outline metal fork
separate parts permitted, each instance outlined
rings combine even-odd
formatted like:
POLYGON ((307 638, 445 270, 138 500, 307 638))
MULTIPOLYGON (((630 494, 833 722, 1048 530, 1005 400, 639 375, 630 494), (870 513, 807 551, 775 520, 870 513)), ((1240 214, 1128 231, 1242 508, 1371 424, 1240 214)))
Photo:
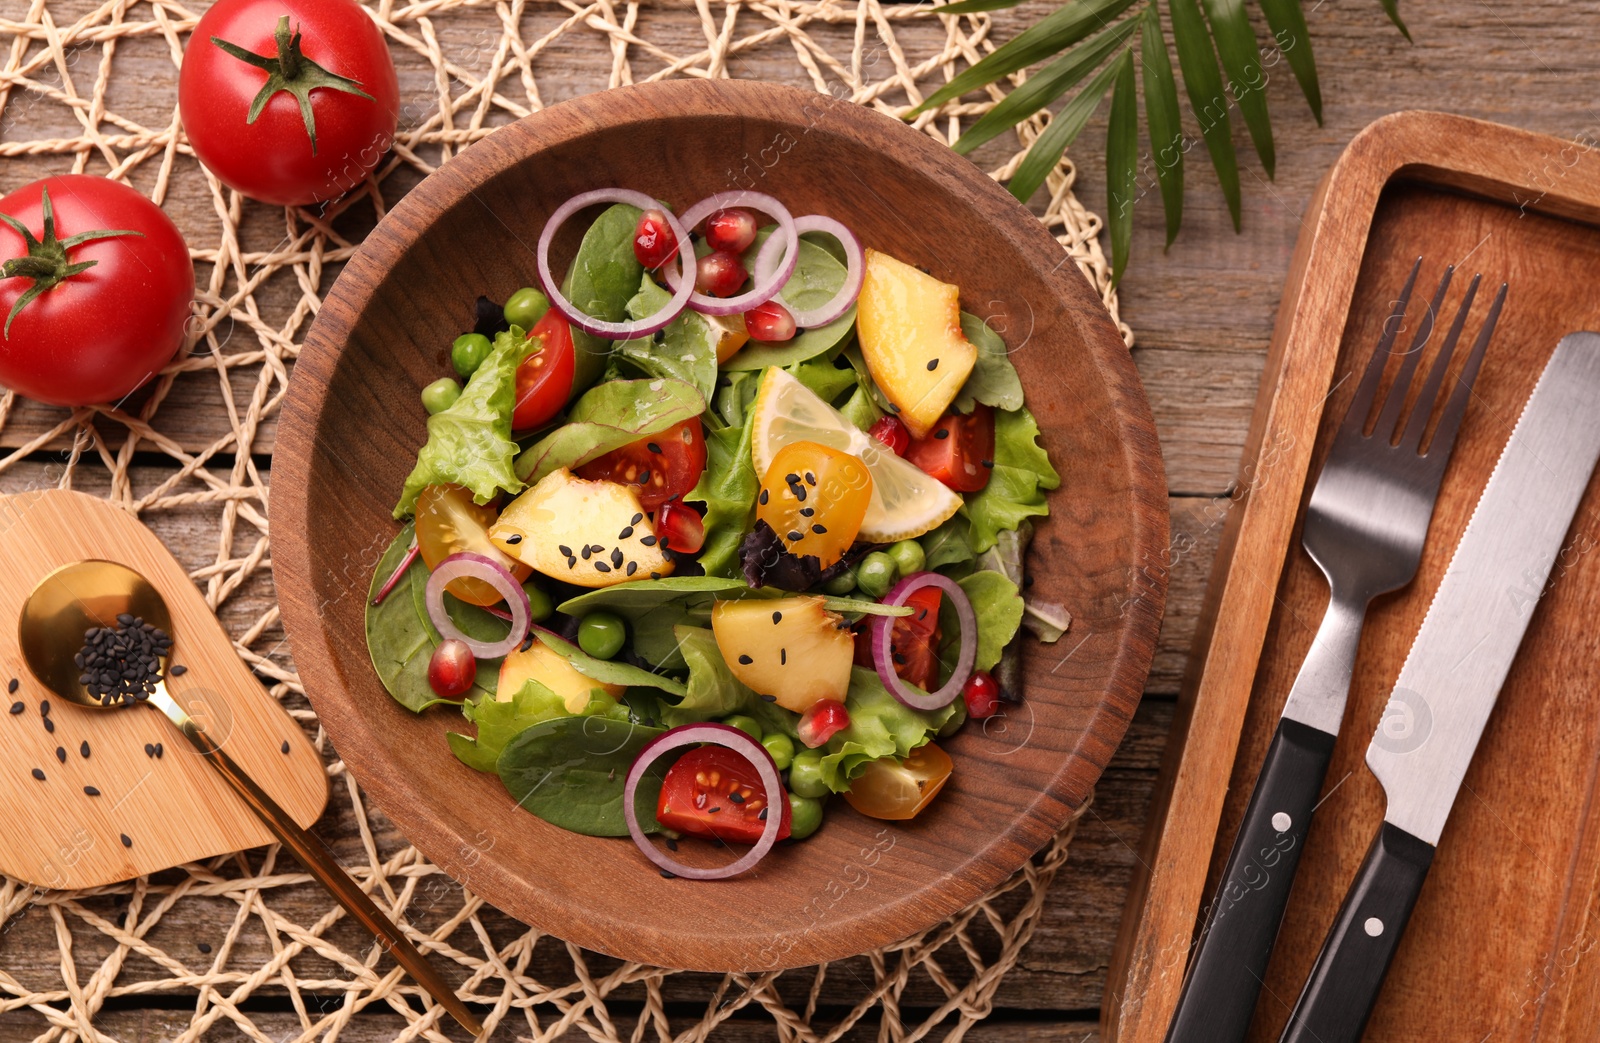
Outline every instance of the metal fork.
POLYGON ((1481 280, 1475 274, 1402 429, 1402 411, 1454 271, 1447 267, 1368 435, 1365 426, 1422 262, 1418 258, 1386 324, 1324 463, 1307 508, 1301 543, 1330 583, 1329 606, 1290 693, 1192 959, 1167 1038, 1168 1043, 1236 1043, 1246 1035, 1291 888, 1303 841, 1325 777, 1347 700, 1364 617, 1373 597, 1405 586, 1415 576, 1437 495, 1475 379, 1508 291, 1502 283, 1425 450, 1422 439, 1481 280))

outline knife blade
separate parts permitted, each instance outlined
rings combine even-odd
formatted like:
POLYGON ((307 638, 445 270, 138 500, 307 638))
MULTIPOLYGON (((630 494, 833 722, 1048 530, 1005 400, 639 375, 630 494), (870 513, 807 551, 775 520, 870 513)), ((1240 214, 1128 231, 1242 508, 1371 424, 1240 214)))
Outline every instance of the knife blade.
POLYGON ((1283 1043, 1355 1043, 1360 1038, 1427 873, 1449 813, 1600 454, 1600 334, 1585 332, 1564 336, 1545 367, 1478 502, 1410 650, 1366 754, 1367 764, 1384 788, 1387 801, 1385 818, 1341 907, 1282 1037, 1283 1043))

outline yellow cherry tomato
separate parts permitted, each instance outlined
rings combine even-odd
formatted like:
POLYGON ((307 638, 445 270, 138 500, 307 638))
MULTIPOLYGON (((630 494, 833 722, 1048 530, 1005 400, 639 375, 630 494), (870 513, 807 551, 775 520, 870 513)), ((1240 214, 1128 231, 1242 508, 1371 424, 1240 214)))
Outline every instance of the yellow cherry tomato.
MULTIPOLYGON (((531 568, 507 556, 488 539, 487 531, 497 518, 499 512, 491 505, 477 505, 466 488, 451 483, 427 486, 419 496, 415 508, 415 528, 420 555, 430 571, 451 554, 468 551, 483 555, 505 567, 519 583, 531 575, 531 568)), ((486 607, 500 603, 504 599, 491 585, 471 577, 460 577, 445 586, 448 593, 465 602, 486 607)))
POLYGON ((774 530, 786 549, 797 556, 815 555, 824 569, 838 561, 855 541, 871 500, 873 483, 870 471, 859 457, 815 442, 799 441, 786 445, 775 454, 765 474, 758 498, 757 516, 774 530))
POLYGON ((914 817, 933 801, 950 777, 954 765, 948 754, 930 742, 914 750, 901 762, 890 756, 869 762, 862 774, 853 780, 844 795, 847 802, 857 811, 870 817, 889 820, 906 820, 914 817))

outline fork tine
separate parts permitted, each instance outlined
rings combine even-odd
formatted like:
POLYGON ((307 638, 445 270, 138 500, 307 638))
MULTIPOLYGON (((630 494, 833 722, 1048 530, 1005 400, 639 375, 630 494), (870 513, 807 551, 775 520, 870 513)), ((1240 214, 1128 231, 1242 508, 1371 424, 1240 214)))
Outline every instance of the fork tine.
POLYGON ((1458 309, 1457 314, 1435 359, 1416 401, 1399 444, 1418 448, 1428 420, 1437 404, 1438 391, 1475 298, 1482 274, 1475 274, 1458 309))
POLYGON ((1396 301, 1392 313, 1384 324, 1380 338, 1370 357, 1355 396, 1347 410, 1340 431, 1340 435, 1360 435, 1364 432, 1367 418, 1390 351, 1404 317, 1422 261, 1419 255, 1396 301))
POLYGON ((1435 321, 1452 278, 1454 269, 1453 265, 1446 268, 1426 313, 1419 322, 1410 347, 1391 386, 1372 433, 1387 442, 1392 441, 1414 372, 1423 351, 1432 334, 1435 321))
POLYGON ((1508 291, 1508 284, 1503 282, 1497 293, 1478 337, 1441 416, 1426 455, 1431 458, 1437 449, 1443 449, 1443 459, 1448 460, 1476 377, 1481 365, 1488 343, 1492 336, 1508 291))

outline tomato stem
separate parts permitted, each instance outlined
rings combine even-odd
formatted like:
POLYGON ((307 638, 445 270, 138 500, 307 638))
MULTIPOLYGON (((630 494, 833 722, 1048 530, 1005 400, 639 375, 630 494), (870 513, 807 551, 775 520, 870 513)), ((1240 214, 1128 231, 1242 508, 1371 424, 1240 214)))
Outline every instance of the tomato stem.
POLYGON ((302 51, 302 34, 298 29, 291 31, 288 14, 279 19, 274 33, 277 53, 273 56, 260 55, 213 35, 211 42, 230 56, 267 72, 267 80, 253 100, 247 116, 247 124, 254 124, 270 99, 279 91, 289 91, 296 99, 311 143, 313 156, 317 153, 315 120, 309 93, 316 88, 327 88, 355 95, 370 101, 377 100, 361 89, 360 81, 339 76, 305 57, 302 51))
POLYGON ((27 250, 25 255, 7 260, 0 267, 0 278, 27 278, 35 280, 33 285, 18 298, 7 317, 3 334, 8 338, 12 322, 21 311, 38 296, 69 278, 89 269, 99 263, 94 260, 73 263, 68 261, 67 251, 83 244, 104 239, 127 236, 143 237, 144 233, 133 230, 95 230, 79 233, 64 240, 58 239, 48 187, 41 190, 42 199, 43 231, 42 239, 36 239, 28 228, 10 214, 0 214, 0 218, 23 237, 27 250))

